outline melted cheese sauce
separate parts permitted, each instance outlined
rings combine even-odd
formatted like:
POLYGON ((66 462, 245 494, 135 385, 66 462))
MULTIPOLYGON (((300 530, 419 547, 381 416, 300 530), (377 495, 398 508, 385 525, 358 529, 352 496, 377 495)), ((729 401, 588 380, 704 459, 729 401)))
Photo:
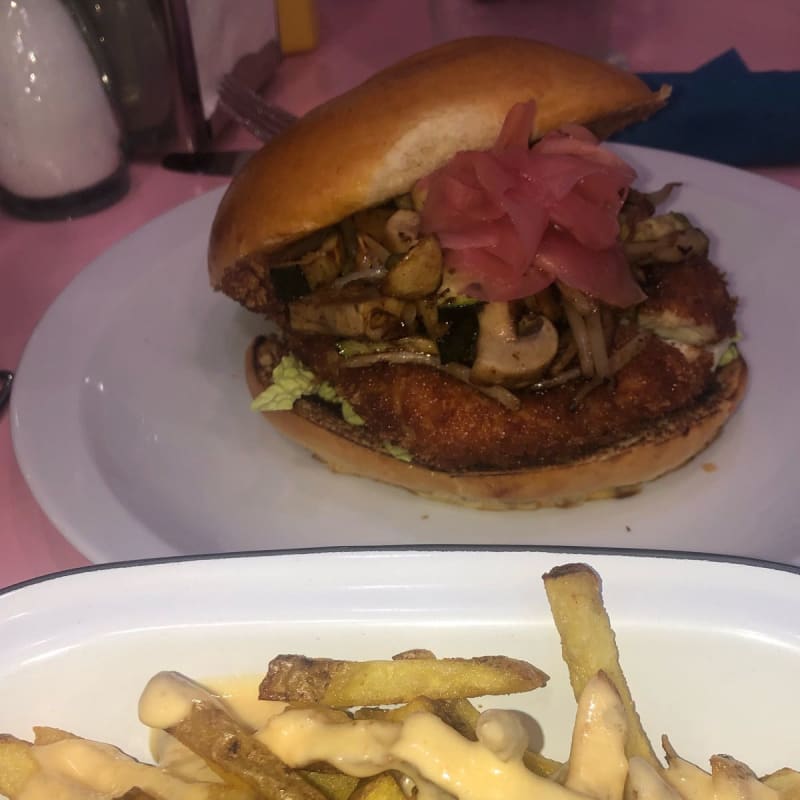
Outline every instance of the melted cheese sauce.
MULTIPOLYGON (((376 720, 341 721, 341 717, 319 709, 291 709, 272 717, 254 735, 290 767, 302 767, 317 761, 324 761, 355 777, 367 777, 393 768, 410 776, 417 786, 421 798, 440 798, 446 793, 467 800, 479 800, 501 796, 509 800, 527 800, 534 795, 543 800, 576 800, 577 794, 557 784, 534 775, 522 764, 521 755, 527 743, 524 732, 513 712, 496 711, 481 725, 483 741, 473 742, 465 739, 434 715, 426 713, 413 714, 402 723, 376 720)), ((198 685, 192 697, 186 679, 171 673, 162 673, 151 680, 140 701, 140 718, 145 725, 170 728, 186 717, 195 702, 219 702, 214 696, 198 685)))
POLYGON ((287 703, 280 701, 258 700, 259 688, 263 675, 245 675, 240 676, 217 678, 205 680, 204 684, 209 690, 213 694, 221 700, 229 711, 239 722, 252 730, 256 730, 264 726, 270 718, 286 709, 287 703))
POLYGON ((112 746, 79 739, 66 739, 52 744, 32 746, 31 752, 40 769, 24 787, 17 800, 71 800, 75 798, 87 798, 87 787, 95 793, 98 800, 117 798, 135 786, 160 797, 168 797, 172 800, 205 800, 209 797, 208 787, 198 783, 186 783, 160 768, 140 763, 112 746))
POLYGON ((635 756, 630 759, 629 766, 629 780, 632 787, 636 787, 636 794, 640 797, 646 797, 650 800, 681 800, 681 796, 675 789, 662 779, 659 773, 651 764, 640 757, 635 756))
POLYGON ((151 738, 151 749, 155 762, 161 767, 173 774, 185 780, 212 783, 222 783, 221 778, 207 765, 205 761, 175 739, 162 731, 153 731, 151 738))
POLYGON ((478 719, 476 726, 476 734, 479 741, 502 760, 507 761, 521 759, 529 745, 529 738, 526 730, 519 716, 512 712, 491 709, 482 713, 478 719))
POLYGON ((687 800, 704 800, 715 797, 711 775, 695 765, 680 758, 674 757, 669 759, 669 767, 664 773, 665 780, 687 800))
MULTIPOLYGON (((480 716, 476 730, 478 742, 467 740, 432 713, 413 713, 404 722, 348 719, 342 713, 320 708, 286 709, 286 704, 258 701, 258 676, 209 681, 207 689, 177 673, 163 672, 151 679, 139 700, 140 721, 157 730, 151 745, 158 767, 141 764, 112 746, 73 738, 31 748, 40 770, 27 783, 17 800, 112 800, 136 785, 156 796, 176 800, 205 800, 219 779, 203 762, 164 732, 190 715, 195 704, 221 704, 279 758, 293 768, 318 762, 328 762, 347 774, 361 778, 392 770, 402 773, 405 788, 416 787, 418 800, 490 800, 501 796, 505 800, 583 800, 622 800, 626 788, 639 800, 722 800, 735 786, 723 786, 714 776, 673 755, 668 768, 660 772, 640 759, 625 759, 626 722, 621 702, 612 684, 601 674, 589 682, 579 701, 565 785, 536 776, 521 761, 529 740, 517 713, 492 709, 480 716)), ((776 800, 778 793, 754 780, 760 790, 745 793, 753 800, 776 800)))
POLYGON ((616 689, 604 675, 597 675, 588 682, 581 695, 576 715, 566 786, 578 792, 603 800, 614 800, 622 797, 628 770, 628 764, 625 752, 627 725, 624 709, 616 689))
MULTIPOLYGON (((68 739, 48 745, 36 745, 30 749, 40 769, 25 785, 17 800, 110 800, 137 786, 157 797, 167 797, 171 800, 206 800, 209 796, 209 784, 219 784, 221 779, 202 760, 157 726, 151 737, 151 751, 158 767, 140 763, 112 746, 80 739, 68 739)), ((177 673, 160 673, 150 681, 143 696, 148 698, 141 710, 152 720, 168 727, 184 718, 196 702, 223 704, 238 721, 252 731, 262 727, 270 717, 284 710, 286 703, 257 700, 260 676, 244 676, 207 681, 207 690, 177 673)))
POLYGON ((27 781, 18 797, 18 800, 38 800, 42 799, 53 800, 87 800, 87 788, 53 772, 38 772, 27 781))
MULTIPOLYGON (((204 686, 217 702, 221 701, 232 716, 250 731, 254 731, 264 726, 269 719, 285 709, 286 703, 278 701, 263 701, 258 699, 259 685, 263 675, 244 675, 204 680, 204 686)), ((150 739, 150 751, 157 764, 184 779, 214 783, 222 780, 204 761, 162 729, 153 726, 150 739)), ((171 673, 177 683, 173 684, 171 679, 158 678, 148 702, 158 703, 163 701, 169 709, 168 718, 176 712, 184 711, 186 707, 182 701, 172 708, 175 698, 170 697, 170 687, 174 685, 179 696, 187 686, 181 683, 182 676, 171 673)), ((198 685, 190 681, 192 699, 197 696, 198 685)), ((161 714, 160 710, 144 708, 144 714, 161 714)))

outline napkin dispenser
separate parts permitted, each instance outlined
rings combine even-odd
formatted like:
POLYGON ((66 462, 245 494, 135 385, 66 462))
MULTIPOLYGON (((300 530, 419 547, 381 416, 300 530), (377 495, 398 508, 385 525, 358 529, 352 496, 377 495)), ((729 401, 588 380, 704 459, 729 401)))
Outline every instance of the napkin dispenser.
MULTIPOLYGON (((91 23, 109 64, 111 83, 123 122, 130 152, 135 156, 157 155, 169 151, 191 152, 208 148, 229 122, 229 117, 217 104, 216 88, 222 75, 232 72, 252 89, 260 89, 273 74, 282 56, 278 39, 279 23, 277 18, 280 0, 228 0, 210 3, 206 0, 78 0, 91 23)), ((305 6, 310 4, 302 0, 291 0, 305 6)))

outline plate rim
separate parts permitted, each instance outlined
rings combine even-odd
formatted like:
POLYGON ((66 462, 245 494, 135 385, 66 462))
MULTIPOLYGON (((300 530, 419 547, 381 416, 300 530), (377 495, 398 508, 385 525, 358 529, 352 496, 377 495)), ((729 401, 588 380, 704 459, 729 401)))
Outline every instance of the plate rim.
POLYGON ((154 557, 85 565, 32 577, 0 588, 0 601, 6 596, 33 586, 55 582, 69 577, 127 569, 145 569, 161 565, 209 562, 230 562, 241 559, 279 558, 289 556, 323 556, 327 554, 441 553, 531 553, 597 556, 613 556, 634 559, 655 559, 669 561, 689 561, 735 565, 792 574, 800 577, 800 566, 792 564, 750 557, 701 552, 662 549, 595 547, 544 545, 515 545, 493 544, 470 545, 446 544, 409 544, 405 545, 334 545, 319 547, 268 549, 154 557))
MULTIPOLYGON (((38 507, 58 533, 83 555, 95 563, 108 559, 108 552, 91 541, 69 516, 68 506, 48 496, 40 467, 37 473, 31 447, 26 448, 22 443, 29 434, 20 421, 25 412, 20 412, 20 395, 29 391, 29 383, 35 385, 35 379, 28 377, 35 373, 30 363, 32 353, 38 346, 48 321, 61 311, 62 306, 69 303, 72 294, 80 291, 83 283, 91 283, 96 273, 103 273, 114 266, 111 262, 117 253, 135 246, 138 239, 146 240, 159 226, 166 225, 171 218, 187 213, 190 209, 214 202, 215 209, 227 189, 226 184, 210 189, 195 197, 191 197, 152 218, 142 225, 128 233, 85 264, 50 303, 36 324, 24 346, 15 374, 15 389, 9 401, 8 412, 13 453, 21 474, 38 507)), ((162 545, 166 551, 172 547, 130 512, 107 487, 103 487, 103 495, 111 501, 115 509, 115 524, 126 525, 125 530, 134 535, 162 545)))

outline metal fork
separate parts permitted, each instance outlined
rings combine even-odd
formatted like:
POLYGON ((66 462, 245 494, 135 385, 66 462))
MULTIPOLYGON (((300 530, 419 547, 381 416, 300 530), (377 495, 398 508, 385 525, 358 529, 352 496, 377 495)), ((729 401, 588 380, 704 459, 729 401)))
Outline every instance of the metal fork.
POLYGON ((298 119, 289 112, 269 104, 258 94, 244 85, 232 75, 228 74, 222 77, 219 87, 219 102, 230 114, 234 119, 245 127, 254 135, 263 141, 273 138, 293 124, 298 119))

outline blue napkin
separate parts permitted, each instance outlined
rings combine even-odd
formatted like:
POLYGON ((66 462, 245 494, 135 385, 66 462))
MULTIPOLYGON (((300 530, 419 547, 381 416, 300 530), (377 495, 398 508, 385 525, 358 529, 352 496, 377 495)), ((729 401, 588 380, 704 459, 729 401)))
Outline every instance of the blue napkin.
POLYGON ((654 90, 666 83, 672 86, 673 92, 665 108, 646 121, 632 126, 616 135, 610 140, 674 151, 742 167, 800 164, 800 72, 777 71, 751 72, 735 49, 731 49, 691 73, 646 73, 639 76, 654 90))

